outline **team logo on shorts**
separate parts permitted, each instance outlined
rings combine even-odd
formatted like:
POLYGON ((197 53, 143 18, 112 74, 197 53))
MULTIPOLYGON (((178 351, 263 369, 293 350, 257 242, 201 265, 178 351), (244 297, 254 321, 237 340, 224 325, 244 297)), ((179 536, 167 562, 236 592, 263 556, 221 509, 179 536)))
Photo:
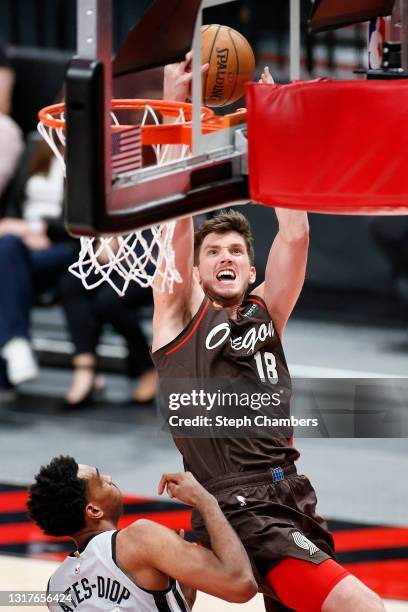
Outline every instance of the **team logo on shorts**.
POLYGON ((308 550, 311 557, 320 550, 319 548, 308 539, 301 533, 298 531, 296 531, 291 534, 296 545, 300 548, 304 550, 308 550))
POLYGON ((245 498, 245 497, 238 495, 236 497, 241 507, 247 506, 247 502, 245 498))

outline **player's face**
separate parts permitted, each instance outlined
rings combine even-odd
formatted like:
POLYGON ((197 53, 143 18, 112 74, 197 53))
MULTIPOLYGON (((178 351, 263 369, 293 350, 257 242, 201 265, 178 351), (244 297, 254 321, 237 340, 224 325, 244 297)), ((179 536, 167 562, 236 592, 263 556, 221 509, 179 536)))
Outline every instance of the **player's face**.
POLYGON ((201 246, 198 265, 198 271, 201 284, 206 293, 224 305, 233 305, 241 301, 249 285, 255 281, 255 268, 251 265, 244 238, 235 231, 223 234, 211 233, 206 236, 201 246))
POLYGON ((98 508, 103 514, 103 518, 110 520, 116 523, 123 512, 123 501, 121 492, 112 481, 112 476, 100 473, 98 468, 86 465, 78 465, 78 477, 86 480, 87 490, 87 496, 88 506, 92 505, 92 513, 98 508))

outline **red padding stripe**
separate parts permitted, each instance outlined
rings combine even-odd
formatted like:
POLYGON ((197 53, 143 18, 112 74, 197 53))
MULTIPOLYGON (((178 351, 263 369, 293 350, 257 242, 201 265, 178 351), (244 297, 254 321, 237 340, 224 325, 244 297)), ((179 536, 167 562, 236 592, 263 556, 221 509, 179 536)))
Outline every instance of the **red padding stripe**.
POLYGON ((187 336, 177 345, 165 353, 165 357, 170 355, 176 351, 190 339, 200 324, 210 304, 210 300, 208 300, 200 315, 195 324, 187 336))
POLYGON ((267 582, 273 589, 283 603, 287 606, 294 609, 298 612, 320 612, 324 601, 335 585, 349 574, 347 570, 331 559, 329 559, 318 565, 305 561, 293 558, 286 558, 275 566, 266 577, 267 582))

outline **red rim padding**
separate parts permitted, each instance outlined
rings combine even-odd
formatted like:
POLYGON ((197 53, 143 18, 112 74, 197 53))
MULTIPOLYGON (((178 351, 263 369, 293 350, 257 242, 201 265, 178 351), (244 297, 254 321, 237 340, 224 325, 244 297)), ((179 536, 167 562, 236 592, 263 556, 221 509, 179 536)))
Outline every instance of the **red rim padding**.
POLYGON ((320 80, 280 85, 249 84, 247 91, 247 114, 249 153, 250 194, 253 201, 272 206, 327 213, 368 214, 408 214, 408 80, 380 81, 338 81, 320 80))

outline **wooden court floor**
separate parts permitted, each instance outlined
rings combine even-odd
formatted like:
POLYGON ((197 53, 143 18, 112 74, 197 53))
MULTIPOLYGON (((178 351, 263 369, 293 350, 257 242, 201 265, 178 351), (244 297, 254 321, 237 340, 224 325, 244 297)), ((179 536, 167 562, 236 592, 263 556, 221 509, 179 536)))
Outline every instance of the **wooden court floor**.
MULTIPOLYGON (((59 564, 56 562, 5 555, 0 555, 0 591, 11 590, 37 591, 45 589, 50 575, 59 564)), ((234 610, 245 610, 245 612, 260 612, 264 610, 261 596, 257 596, 245 604, 230 604, 199 592, 194 608, 195 612, 226 612, 234 610)), ((408 612, 408 602, 385 600, 387 612, 408 612)), ((39 612, 48 609, 42 606, 16 606, 11 609, 16 612, 39 612)))

